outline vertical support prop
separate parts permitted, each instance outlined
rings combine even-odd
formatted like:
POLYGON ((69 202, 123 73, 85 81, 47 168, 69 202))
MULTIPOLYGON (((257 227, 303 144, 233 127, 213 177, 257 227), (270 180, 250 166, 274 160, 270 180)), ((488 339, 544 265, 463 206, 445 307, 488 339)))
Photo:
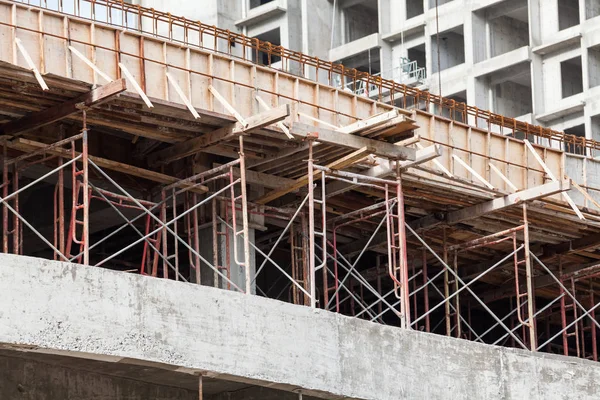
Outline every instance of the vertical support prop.
MULTIPOLYGON (((6 141, 4 142, 3 151, 3 194, 2 196, 5 200, 8 196, 8 187, 9 183, 8 176, 7 150, 6 141)), ((5 201, 4 200, 2 214, 3 212, 3 252, 8 254, 8 209, 5 201)))
POLYGON ((396 179, 397 183, 396 188, 398 221, 399 248, 399 252, 401 259, 399 260, 401 268, 400 269, 401 293, 400 297, 401 303, 401 328, 410 328, 410 302, 409 291, 408 268, 408 262, 406 241, 405 220, 405 212, 400 163, 396 161, 396 179))
POLYGON ((523 232, 524 238, 525 263, 526 269, 526 276, 527 292, 529 323, 528 322, 531 351, 536 351, 537 347, 537 341, 535 328, 534 309, 534 300, 535 300, 533 284, 533 276, 530 256, 529 239, 529 232, 527 214, 527 207, 526 203, 523 203, 523 210, 524 228, 523 232))
POLYGON ((314 189, 313 146, 313 141, 310 137, 308 142, 309 146, 308 169, 308 185, 309 199, 308 198, 309 207, 309 272, 311 303, 310 302, 312 308, 316 308, 316 284, 315 280, 316 276, 315 269, 315 225, 314 220, 315 216, 314 203, 314 189))
MULTIPOLYGON (((445 311, 446 333, 447 336, 451 336, 451 324, 450 305, 449 301, 445 301, 445 311)), ((447 267, 448 263, 447 236, 446 227, 443 227, 443 262, 447 267)), ((444 296, 446 300, 449 296, 449 280, 448 269, 446 266, 444 269, 444 296)))
POLYGON ((198 380, 198 395, 199 400, 203 400, 203 376, 204 375, 200 374, 198 380))
MULTIPOLYGON (((248 218, 247 192, 246 181, 246 169, 243 142, 243 135, 239 135, 239 146, 240 168, 240 179, 241 191, 242 211, 243 233, 244 250, 245 278, 246 288, 245 286, 246 294, 251 294, 251 286, 250 261, 249 223, 248 218)), ((234 208, 233 212, 235 212, 234 208)))
POLYGON ((82 238, 83 244, 83 265, 89 265, 89 190, 88 153, 88 140, 87 117, 87 113, 85 109, 83 111, 82 148, 82 155, 83 187, 83 234, 82 238))

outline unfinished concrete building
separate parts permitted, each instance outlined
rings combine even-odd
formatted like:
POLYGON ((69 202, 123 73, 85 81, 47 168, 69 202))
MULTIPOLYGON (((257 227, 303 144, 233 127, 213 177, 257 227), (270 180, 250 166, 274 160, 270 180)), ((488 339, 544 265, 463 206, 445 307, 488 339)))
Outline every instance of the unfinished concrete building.
MULTIPOLYGON (((596 310, 599 306, 600 208, 599 142, 591 135, 593 122, 556 130, 511 118, 525 109, 527 79, 515 69, 495 71, 499 58, 533 43, 496 43, 481 60, 492 68, 478 80, 467 79, 466 100, 485 98, 500 114, 382 76, 331 62, 265 41, 176 14, 115 0, 0 1, 0 127, 2 142, 2 251, 0 263, 0 399, 158 398, 199 399, 491 399, 593 399, 600 398, 596 310)), ((593 93, 585 73, 580 86, 576 67, 586 68, 591 61, 576 50, 563 54, 564 40, 522 62, 553 70, 551 88, 576 96, 593 93), (559 53, 560 70, 543 61, 559 53)), ((440 29, 449 40, 471 37, 473 21, 480 19, 486 30, 525 29, 522 12, 502 11, 500 1, 471 11, 463 27, 449 14, 460 1, 439 1, 440 29)), ((466 41, 464 59, 447 52, 460 47, 439 42, 440 74, 474 64, 466 41)), ((573 10, 561 10, 561 28, 583 43, 586 35, 573 10)), ((272 7, 269 15, 283 16, 291 2, 250 1, 250 8, 272 7)), ((406 2, 412 19, 431 15, 430 2, 406 2)), ((237 23, 218 10, 224 2, 208 1, 218 24, 237 23)), ((374 6, 339 1, 360 14, 374 6)), ((432 32, 427 27, 425 53, 430 54, 432 32)), ((538 72, 529 70, 534 94, 538 72)), ((530 102, 539 120, 537 94, 530 102)), ((450 74, 442 79, 442 88, 450 87, 450 74)), ((364 21, 367 38, 374 26, 364 21)), ((587 117, 589 101, 578 112, 587 117)), ((595 10, 593 2, 585 1, 585 10, 595 10)))

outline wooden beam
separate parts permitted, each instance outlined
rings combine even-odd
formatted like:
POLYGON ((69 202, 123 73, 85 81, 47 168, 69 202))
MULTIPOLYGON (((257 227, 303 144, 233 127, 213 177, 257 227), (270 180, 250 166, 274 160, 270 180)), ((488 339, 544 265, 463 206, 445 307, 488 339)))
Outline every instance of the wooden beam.
POLYGON ((119 62, 118 65, 127 78, 131 83, 136 92, 137 92, 144 102, 148 108, 153 108, 154 106, 140 86, 135 79, 135 78, 126 67, 125 65, 119 62))
POLYGON ((72 53, 76 55, 79 58, 94 71, 101 77, 109 83, 113 81, 113 79, 111 78, 97 67, 97 66, 81 53, 78 50, 72 46, 68 46, 72 53))
MULTIPOLYGON (((246 179, 247 183, 261 186, 266 188, 273 189, 277 189, 294 183, 293 179, 278 176, 259 172, 250 170, 246 170, 246 179)), ((233 167, 233 173, 236 178, 240 176, 240 169, 236 167, 233 167)), ((223 164, 215 163, 214 162, 213 167, 218 167, 223 164)))
POLYGON ((74 99, 50 108, 27 115, 17 120, 6 123, 0 126, 0 135, 18 136, 27 131, 41 127, 63 119, 80 111, 81 106, 88 107, 92 107, 100 104, 108 100, 112 97, 127 90, 125 79, 120 79, 95 89, 74 99))
POLYGON ((571 183, 585 198, 587 200, 600 210, 600 204, 584 189, 572 179, 571 178, 571 183))
POLYGON ((447 215, 446 222, 451 225, 470 219, 476 218, 486 214, 502 210, 509 207, 528 201, 534 200, 560 193, 570 190, 570 183, 568 179, 564 181, 552 182, 532 188, 524 190, 469 207, 457 211, 451 212, 447 215))
MULTIPOLYGON (((277 125, 289 139, 294 139, 294 138, 289 132, 289 130, 285 124, 281 121, 277 123, 277 125)), ((256 95, 255 97, 257 101, 262 108, 267 111, 272 109, 268 105, 260 96, 256 95)))
POLYGON ((337 131, 295 122, 291 127, 290 132, 295 138, 304 139, 308 137, 312 137, 319 142, 325 143, 341 147, 344 147, 356 150, 366 147, 373 149, 375 154, 382 157, 397 160, 415 160, 416 154, 416 150, 411 148, 396 145, 388 142, 366 138, 337 131))
POLYGON ((167 148, 151 154, 148 158, 150 165, 158 165, 167 164, 176 160, 198 153, 222 142, 233 138, 240 134, 243 134, 255 129, 259 129, 284 119, 290 115, 290 106, 287 104, 252 116, 246 119, 246 127, 239 122, 236 122, 203 135, 183 142, 180 142, 167 148))
POLYGON ((398 111, 395 109, 390 111, 375 115, 366 119, 358 121, 349 125, 337 129, 340 133, 352 134, 371 129, 384 124, 395 118, 399 116, 398 111))
MULTIPOLYGON (((413 161, 400 161, 400 166, 403 171, 438 157, 442 155, 442 149, 440 145, 436 144, 416 151, 416 159, 413 161)), ((365 176, 377 178, 384 178, 396 173, 395 162, 379 158, 376 160, 379 165, 373 167, 362 173, 365 176)), ((360 187, 361 186, 339 181, 334 181, 327 185, 326 193, 328 197, 332 197, 360 187)))
MULTIPOLYGON (((89 155, 89 159, 102 168, 145 179, 162 184, 177 184, 181 179, 157 172, 137 167, 127 164, 95 156, 89 155)), ((8 147, 14 149, 25 152, 36 150, 42 148, 47 147, 47 144, 21 138, 12 141, 6 142, 8 147)), ((71 151, 63 148, 52 148, 46 152, 49 154, 71 158, 71 151)), ((209 189, 203 185, 199 185, 190 190, 199 193, 206 193, 209 189)), ((182 188, 193 186, 193 184, 183 184, 179 186, 182 188)), ((76 156, 81 153, 76 152, 76 156)))
MULTIPOLYGON (((287 186, 271 191, 264 196, 254 201, 259 204, 266 204, 286 194, 299 189, 308 184, 308 174, 295 180, 295 182, 287 186)), ((339 170, 345 168, 361 160, 374 151, 371 148, 365 147, 335 161, 326 166, 328 169, 339 170)), ((322 171, 316 171, 314 174, 314 179, 320 179, 322 171)))
POLYGON ((15 42, 18 48, 29 67, 33 73, 36 79, 43 91, 48 91, 49 88, 43 78, 35 64, 19 38, 15 38, 15 42))
POLYGON ((229 111, 244 128, 247 128, 250 122, 248 121, 242 116, 237 111, 215 88, 211 85, 209 85, 208 89, 213 96, 218 100, 225 109, 229 111))
MULTIPOLYGON (((450 178, 453 178, 453 174, 444 167, 438 160, 434 159, 432 161, 437 168, 441 170, 444 174, 450 178)), ((417 142, 415 145, 419 150, 423 150, 424 148, 421 144, 417 142)))
POLYGON ((195 119, 199 119, 201 117, 200 116, 190 101, 181 88, 177 83, 177 81, 168 73, 166 73, 167 80, 169 81, 179 96, 182 101, 186 106, 195 119))
POLYGON ((455 154, 453 154, 452 157, 455 160, 460 164, 478 180, 490 189, 495 190, 495 187, 492 185, 463 160, 455 154))

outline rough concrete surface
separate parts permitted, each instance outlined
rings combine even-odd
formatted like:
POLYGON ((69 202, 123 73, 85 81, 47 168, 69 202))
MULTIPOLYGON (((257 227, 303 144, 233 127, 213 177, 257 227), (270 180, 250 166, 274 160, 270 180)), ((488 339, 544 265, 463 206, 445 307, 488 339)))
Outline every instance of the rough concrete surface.
POLYGON ((159 385, 125 378, 110 376, 98 373, 49 364, 33 360, 28 360, 17 357, 0 356, 0 400, 106 400, 111 399, 144 400, 150 399, 157 400, 198 400, 198 395, 196 391, 159 385))
POLYGON ((403 399, 600 399, 600 365, 589 361, 491 346, 435 335, 384 326, 327 312, 212 288, 21 256, 0 255, 0 343, 9 346, 50 349, 81 357, 128 358, 236 377, 292 390, 297 387, 325 398, 403 399))

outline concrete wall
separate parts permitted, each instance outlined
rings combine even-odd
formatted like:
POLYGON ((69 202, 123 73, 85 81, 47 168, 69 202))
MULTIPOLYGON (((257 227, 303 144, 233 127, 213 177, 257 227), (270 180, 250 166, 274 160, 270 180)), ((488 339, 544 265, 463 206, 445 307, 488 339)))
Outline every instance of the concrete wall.
MULTIPOLYGON (((581 66, 576 63, 569 61, 561 63, 561 76, 562 94, 562 98, 564 98, 583 92, 583 83, 581 66)), ((581 60, 579 57, 579 64, 581 60)))
POLYGON ((600 15, 600 1, 598 0, 585 0, 585 15, 587 19, 589 19, 600 15))
POLYGON ((558 16, 559 30, 563 30, 568 28, 579 24, 579 2, 571 0, 557 0, 558 4, 558 16))
MULTIPOLYGON (((442 71, 465 62, 465 51, 464 36, 454 32, 444 32, 440 34, 440 61, 439 70, 442 71)), ((437 51, 437 39, 435 35, 431 37, 432 45, 432 60, 433 72, 438 72, 437 51)))
POLYGON ((369 35, 378 31, 378 13, 375 11, 362 5, 357 5, 355 6, 343 9, 344 31, 345 44, 369 35))
POLYGON ((589 87, 594 87, 600 85, 600 46, 596 46, 594 47, 588 48, 588 77, 589 87))
POLYGON ((0 344, 50 349, 77 356, 117 361, 126 358, 167 364, 193 371, 208 371, 209 376, 223 374, 290 389, 302 388, 309 394, 318 394, 326 399, 338 396, 370 399, 463 399, 597 399, 600 395, 600 365, 589 361, 483 345, 456 339, 380 325, 323 311, 196 285, 20 256, 0 255, 0 344))
POLYGON ((406 14, 407 18, 411 18, 415 16, 423 14, 424 10, 424 4, 423 0, 406 0, 406 14))
POLYGON ((198 393, 184 389, 167 386, 157 385, 132 379, 110 376, 104 374, 59 366, 42 362, 14 357, 0 356, 0 399, 7 400, 80 400, 87 399, 166 400, 180 399, 185 400, 191 400, 198 399, 198 393))
POLYGON ((529 28, 527 23, 511 18, 503 16, 493 19, 490 23, 490 32, 491 54, 492 57, 502 54, 520 47, 528 45, 529 41, 529 28))
POLYGON ((531 88, 511 81, 507 81, 495 86, 494 95, 494 112, 513 118, 532 112, 532 101, 531 88))

